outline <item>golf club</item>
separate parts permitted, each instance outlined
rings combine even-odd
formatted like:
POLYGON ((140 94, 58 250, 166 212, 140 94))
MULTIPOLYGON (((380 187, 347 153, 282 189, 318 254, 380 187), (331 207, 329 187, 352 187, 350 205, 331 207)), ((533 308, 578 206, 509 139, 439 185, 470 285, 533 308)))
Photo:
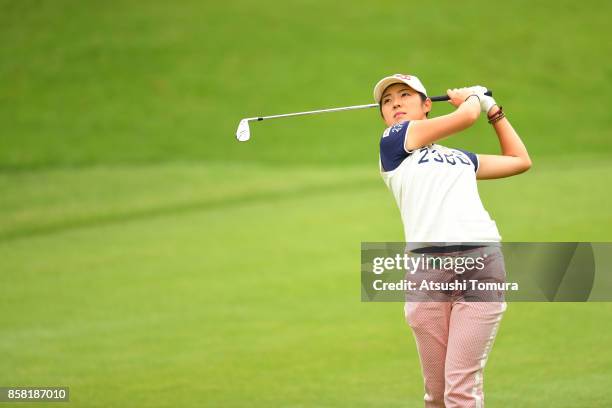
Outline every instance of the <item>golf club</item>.
MULTIPOLYGON (((297 116, 321 113, 343 111, 379 107, 375 102, 374 104, 357 105, 353 106, 334 108, 310 111, 301 112, 258 117, 245 118, 240 121, 236 133, 237 140, 242 142, 250 140, 250 132, 249 121, 262 121, 262 120, 279 118, 297 116)), ((449 99, 448 95, 444 95, 440 96, 434 96, 429 98, 434 102, 443 101, 448 101, 449 99)), ((488 90, 485 94, 492 97, 492 91, 488 90)))

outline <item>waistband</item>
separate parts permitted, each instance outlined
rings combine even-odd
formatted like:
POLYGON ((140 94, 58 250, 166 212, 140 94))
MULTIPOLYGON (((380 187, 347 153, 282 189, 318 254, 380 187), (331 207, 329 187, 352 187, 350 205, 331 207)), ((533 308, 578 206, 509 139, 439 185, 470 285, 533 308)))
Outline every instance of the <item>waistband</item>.
POLYGON ((421 254, 436 254, 457 252, 468 251, 486 247, 486 245, 451 245, 449 246, 432 246, 419 248, 411 250, 410 252, 421 254))

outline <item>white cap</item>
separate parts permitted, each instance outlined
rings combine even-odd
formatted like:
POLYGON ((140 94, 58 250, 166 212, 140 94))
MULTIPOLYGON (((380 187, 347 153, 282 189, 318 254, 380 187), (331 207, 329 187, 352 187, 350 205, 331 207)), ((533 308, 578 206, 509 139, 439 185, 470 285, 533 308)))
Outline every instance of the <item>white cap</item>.
POLYGON ((380 103, 381 98, 384 91, 387 87, 393 84, 398 83, 403 83, 409 86, 416 91, 421 93, 427 96, 427 92, 425 88, 421 82, 416 76, 400 74, 394 74, 394 75, 386 77, 382 79, 375 85, 374 90, 374 98, 376 103, 380 103))

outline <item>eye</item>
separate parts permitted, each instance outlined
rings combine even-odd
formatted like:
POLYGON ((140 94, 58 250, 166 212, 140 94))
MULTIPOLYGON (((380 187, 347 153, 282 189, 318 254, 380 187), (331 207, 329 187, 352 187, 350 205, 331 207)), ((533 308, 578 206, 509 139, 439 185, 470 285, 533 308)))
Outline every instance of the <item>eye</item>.
POLYGON ((401 96, 403 97, 411 95, 407 92, 402 92, 401 96))
POLYGON ((384 99, 383 100, 383 104, 388 104, 386 103, 390 102, 390 98, 386 98, 384 99))

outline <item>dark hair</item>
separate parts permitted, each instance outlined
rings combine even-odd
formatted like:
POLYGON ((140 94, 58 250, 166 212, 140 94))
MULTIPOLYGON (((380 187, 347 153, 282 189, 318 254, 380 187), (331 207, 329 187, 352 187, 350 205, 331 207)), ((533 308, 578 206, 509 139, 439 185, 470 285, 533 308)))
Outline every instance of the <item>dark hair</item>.
MULTIPOLYGON (((427 101, 427 96, 420 92, 417 93, 420 95, 420 96, 422 103, 425 103, 426 99, 427 101)), ((426 112, 426 116, 428 119, 429 113, 429 112, 426 112)))
MULTIPOLYGON (((417 91, 421 99, 422 103, 423 103, 427 100, 427 96, 426 95, 422 93, 417 91)), ((382 98, 381 101, 379 103, 379 110, 382 117, 382 98)), ((426 112, 426 117, 428 118, 430 112, 426 112)))

